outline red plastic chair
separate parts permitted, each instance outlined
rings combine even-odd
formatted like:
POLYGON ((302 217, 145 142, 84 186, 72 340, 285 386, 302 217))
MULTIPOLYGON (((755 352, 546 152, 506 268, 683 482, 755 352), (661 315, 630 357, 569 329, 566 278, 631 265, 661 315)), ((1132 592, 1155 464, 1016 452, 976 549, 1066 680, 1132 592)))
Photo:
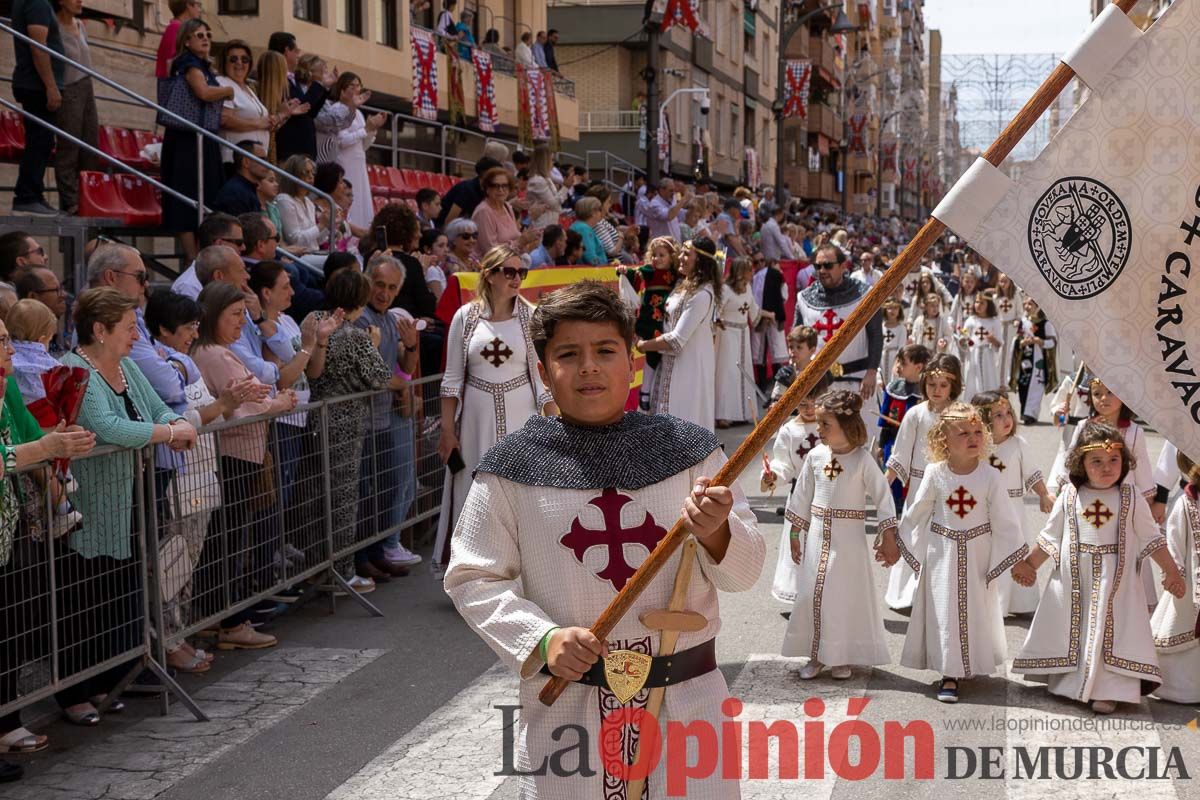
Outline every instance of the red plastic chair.
POLYGON ((134 227, 156 227, 161 224, 162 208, 157 189, 151 184, 139 177, 125 174, 115 176, 118 196, 131 210, 124 218, 127 225, 134 227))
POLYGON ((444 194, 450 190, 457 182, 457 180, 451 176, 442 174, 438 176, 439 190, 440 194, 444 194))
POLYGON ((134 211, 121 197, 118 191, 117 183, 110 174, 93 171, 81 171, 80 176, 80 201, 78 214, 82 217, 93 217, 112 218, 124 220, 134 215, 134 211))
POLYGON ((386 196, 390 190, 390 186, 387 181, 386 173, 383 167, 376 165, 368 165, 368 177, 372 195, 380 194, 386 196))
POLYGON ((395 198, 404 196, 407 188, 402 176, 400 170, 394 167, 384 167, 383 172, 384 184, 386 188, 386 194, 390 197, 395 198))
POLYGON ((390 202, 390 199, 381 195, 375 195, 373 198, 373 212, 376 214, 390 202))
POLYGON ((135 142, 139 152, 145 147, 150 144, 162 143, 161 137, 155 135, 154 131, 140 130, 135 129, 131 131, 133 135, 135 142))
POLYGON ((117 134, 117 130, 114 126, 102 125, 99 130, 99 149, 104 153, 116 159, 124 161, 128 155, 122 149, 122 143, 117 134))
POLYGON ((17 124, 20 120, 20 116, 14 112, 3 108, 0 112, 0 159, 8 161, 17 160, 23 151, 23 129, 18 137, 17 124))

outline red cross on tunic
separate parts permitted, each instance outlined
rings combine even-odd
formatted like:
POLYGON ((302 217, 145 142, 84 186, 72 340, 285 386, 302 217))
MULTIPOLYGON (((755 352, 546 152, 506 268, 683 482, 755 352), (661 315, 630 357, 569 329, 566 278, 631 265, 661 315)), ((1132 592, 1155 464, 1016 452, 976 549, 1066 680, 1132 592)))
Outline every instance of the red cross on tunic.
POLYGON ((833 459, 824 466, 823 471, 826 477, 831 480, 835 480, 844 470, 840 463, 835 459, 833 459))
POLYGON ((512 351, 508 347, 499 337, 495 337, 481 352, 481 356, 495 367, 498 368, 513 355, 512 351))
POLYGON ((604 527, 598 530, 585 527, 578 516, 573 522, 569 532, 560 538, 560 543, 569 548, 580 563, 584 563, 584 554, 593 547, 604 547, 607 552, 607 564, 595 574, 600 578, 609 582, 619 592, 637 569, 625 560, 624 545, 628 543, 641 544, 650 553, 667 531, 656 523, 648 511, 639 525, 629 528, 622 527, 622 510, 634 499, 613 489, 605 489, 600 496, 591 499, 588 503, 601 511, 604 527))
POLYGON ((1096 500, 1088 506, 1082 515, 1093 527, 1097 528, 1101 527, 1112 518, 1113 514, 1109 508, 1097 498, 1096 500))
POLYGON ((796 452, 799 456, 804 457, 816 446, 820 443, 819 436, 815 433, 809 433, 801 443, 796 452))
POLYGON ((821 316, 820 320, 812 326, 815 330, 824 334, 824 341, 828 342, 844 322, 832 309, 827 309, 821 316))
POLYGON ((1006 465, 994 454, 989 456, 989 464, 1002 473, 1006 469, 1006 465))
POLYGON ((976 499, 961 484, 950 496, 946 501, 947 506, 961 519, 965 518, 977 504, 976 499))

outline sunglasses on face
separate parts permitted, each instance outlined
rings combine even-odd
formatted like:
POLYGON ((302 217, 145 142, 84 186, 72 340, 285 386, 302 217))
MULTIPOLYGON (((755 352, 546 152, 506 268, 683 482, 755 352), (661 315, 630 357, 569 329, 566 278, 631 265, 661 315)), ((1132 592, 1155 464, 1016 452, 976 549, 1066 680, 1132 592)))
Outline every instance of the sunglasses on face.
POLYGON ((150 278, 148 272, 144 271, 129 272, 114 270, 117 274, 129 276, 134 278, 139 284, 146 285, 149 283, 150 278))
POLYGON ((517 278, 524 280, 528 274, 528 269, 523 267, 522 268, 504 267, 499 270, 506 280, 512 280, 517 278))
POLYGON ((45 257, 45 250, 43 246, 39 246, 28 250, 21 254, 22 257, 27 257, 35 254, 41 257, 45 257))
POLYGON ((831 270, 840 264, 840 262, 830 261, 824 261, 820 262, 815 262, 814 267, 818 270, 831 270))
POLYGON ((208 40, 211 38, 211 34, 206 31, 198 31, 193 34, 193 38, 200 40, 208 40))
POLYGON ((463 239, 478 239, 478 234, 474 232, 465 232, 460 234, 458 238, 463 239))
POLYGON ((506 191, 511 188, 511 184, 506 183, 502 184, 493 184, 488 188, 493 189, 502 189, 506 191))
POLYGON ((249 56, 232 55, 227 58, 227 62, 233 64, 243 64, 248 65, 252 62, 249 56))

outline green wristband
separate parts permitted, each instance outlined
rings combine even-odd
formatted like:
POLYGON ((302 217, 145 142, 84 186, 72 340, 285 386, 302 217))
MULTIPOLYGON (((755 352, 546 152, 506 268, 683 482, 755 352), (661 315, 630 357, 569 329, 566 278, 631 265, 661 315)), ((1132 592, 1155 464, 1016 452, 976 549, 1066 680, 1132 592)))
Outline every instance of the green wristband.
POLYGON ((539 644, 539 655, 544 662, 548 661, 547 654, 547 650, 550 637, 552 636, 554 632, 560 629, 559 627, 554 627, 549 630, 542 638, 539 644))

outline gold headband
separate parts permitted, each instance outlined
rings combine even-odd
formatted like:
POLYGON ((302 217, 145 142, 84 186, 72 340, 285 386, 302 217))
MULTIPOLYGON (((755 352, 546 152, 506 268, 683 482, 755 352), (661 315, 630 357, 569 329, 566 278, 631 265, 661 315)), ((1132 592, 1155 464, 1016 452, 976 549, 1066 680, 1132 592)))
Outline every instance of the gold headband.
POLYGON ((1096 378, 1092 378, 1088 384, 1090 388, 1094 388, 1098 386, 1104 386, 1104 383, 1100 379, 1096 378))
POLYGON ((926 377, 936 377, 955 378, 954 374, 946 370, 938 369, 934 369, 925 373, 926 377))
POLYGON ((978 413, 974 411, 967 411, 963 412, 944 412, 940 417, 944 420, 956 421, 979 420, 978 413))
POLYGON ((1119 450, 1124 448, 1124 444, 1122 441, 1110 440, 1104 440, 1084 445, 1080 447, 1080 452, 1084 453, 1099 450, 1103 450, 1109 454, 1114 450, 1119 450))

